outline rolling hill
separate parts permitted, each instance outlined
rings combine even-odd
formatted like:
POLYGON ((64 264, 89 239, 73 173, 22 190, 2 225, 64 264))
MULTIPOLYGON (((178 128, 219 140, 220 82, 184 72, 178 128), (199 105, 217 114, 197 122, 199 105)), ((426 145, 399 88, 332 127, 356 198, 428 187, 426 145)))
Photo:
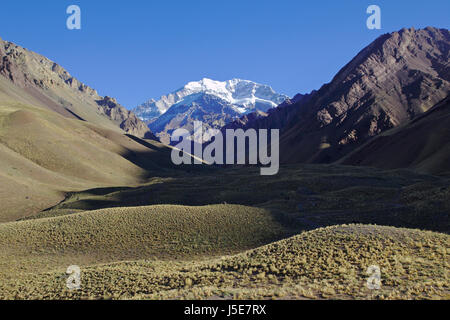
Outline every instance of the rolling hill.
MULTIPOLYGON (((82 287, 77 291, 70 291, 65 286, 67 278, 65 266, 81 260, 69 256, 51 271, 42 270, 35 273, 23 272, 19 281, 10 276, 20 274, 18 268, 0 282, 0 299, 218 299, 447 299, 449 290, 446 252, 450 245, 448 235, 416 230, 377 226, 346 225, 317 229, 290 238, 232 256, 214 257, 202 260, 157 260, 148 252, 143 260, 83 266, 81 277, 82 287), (369 277, 367 270, 370 265, 377 265, 381 271, 381 290, 369 290, 366 284, 369 277)), ((9 225, 10 233, 21 225, 9 225)), ((4 231, 2 226, 0 230, 0 241, 4 231)), ((14 257, 21 257, 16 252, 14 257)))

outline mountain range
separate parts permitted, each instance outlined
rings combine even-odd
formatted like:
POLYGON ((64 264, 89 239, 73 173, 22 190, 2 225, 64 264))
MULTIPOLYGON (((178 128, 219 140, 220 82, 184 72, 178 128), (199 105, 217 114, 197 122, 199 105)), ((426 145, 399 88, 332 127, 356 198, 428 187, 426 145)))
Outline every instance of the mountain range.
POLYGON ((152 99, 132 110, 139 118, 147 123, 152 131, 163 143, 170 144, 170 135, 176 128, 184 128, 193 133, 194 121, 202 121, 207 129, 211 128, 219 129, 244 115, 254 112, 266 112, 284 102, 289 97, 277 93, 269 86, 256 83, 248 80, 234 79, 226 81, 217 81, 205 78, 199 81, 190 82, 180 89, 161 98, 157 101, 152 99))
MULTIPOLYGON (((357 165, 363 163, 381 165, 376 161, 364 160, 361 153, 356 156, 349 156, 363 147, 373 139, 392 129, 401 128, 426 113, 449 96, 450 88, 449 53, 450 37, 448 29, 427 28, 418 30, 411 28, 383 35, 365 48, 360 53, 338 72, 331 82, 308 94, 299 94, 292 98, 275 92, 271 87, 246 80, 234 79, 226 81, 202 80, 188 83, 182 88, 157 100, 151 100, 129 112, 113 98, 99 96, 96 91, 73 77, 63 68, 45 57, 9 42, 0 40, 0 101, 37 106, 56 113, 66 118, 79 120, 118 132, 122 132, 141 138, 159 140, 170 145, 170 135, 174 129, 183 128, 193 132, 193 121, 201 120, 206 127, 225 130, 229 128, 255 129, 268 128, 281 130, 280 153, 282 163, 344 163, 357 165)), ((410 161, 408 166, 426 168, 436 173, 441 170, 418 165, 418 161, 410 161)), ((431 163, 444 163, 445 157, 440 161, 431 163)))

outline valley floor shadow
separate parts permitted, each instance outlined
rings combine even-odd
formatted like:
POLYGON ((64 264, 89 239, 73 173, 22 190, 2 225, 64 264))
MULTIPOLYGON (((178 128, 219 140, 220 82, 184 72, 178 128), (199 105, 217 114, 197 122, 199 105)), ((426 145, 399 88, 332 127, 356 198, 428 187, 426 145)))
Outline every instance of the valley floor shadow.
POLYGON ((423 229, 448 233, 450 229, 450 183, 448 178, 421 174, 406 170, 392 170, 388 171, 370 168, 332 165, 287 165, 282 167, 279 174, 275 176, 260 176, 258 168, 229 168, 201 170, 189 173, 180 171, 170 176, 149 179, 148 183, 138 187, 125 187, 94 189, 69 194, 64 201, 50 209, 57 216, 59 210, 71 210, 75 212, 118 207, 132 207, 165 204, 192 206, 199 206, 215 204, 235 204, 270 209, 274 218, 285 226, 289 234, 324 226, 354 223, 374 224, 423 229))

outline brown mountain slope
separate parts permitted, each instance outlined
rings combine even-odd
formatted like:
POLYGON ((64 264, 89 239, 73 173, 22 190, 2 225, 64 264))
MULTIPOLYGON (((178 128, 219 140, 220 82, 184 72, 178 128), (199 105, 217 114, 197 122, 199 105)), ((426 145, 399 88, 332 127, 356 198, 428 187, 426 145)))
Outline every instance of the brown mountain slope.
POLYGON ((170 149, 156 142, 150 140, 144 141, 132 136, 127 136, 122 132, 86 122, 68 118, 42 107, 36 107, 19 103, 5 103, 0 101, 0 222, 11 221, 31 215, 56 204, 63 199, 65 192, 110 186, 136 185, 148 181, 148 177, 155 177, 167 174, 173 167, 170 161, 170 149))
POLYGON ((450 93, 450 69, 448 65, 450 42, 450 34, 448 30, 428 27, 422 30, 406 29, 390 34, 383 35, 363 50, 335 76, 331 83, 324 86, 305 104, 300 103, 295 105, 298 110, 293 123, 284 128, 284 132, 281 138, 281 154, 283 162, 308 162, 323 163, 335 161, 349 153, 372 137, 405 123, 428 110, 450 93))
POLYGON ((38 54, 9 42, 0 40, 0 78, 14 84, 16 88, 12 90, 4 81, 0 81, 0 101, 10 102, 17 101, 34 105, 43 106, 66 117, 85 121, 115 130, 121 129, 127 133, 143 138, 155 139, 147 126, 132 113, 119 104, 112 98, 99 96, 96 91, 77 80, 59 65, 38 54))
POLYGON ((306 163, 329 163, 337 161, 377 135, 405 123, 428 110, 450 93, 450 75, 449 60, 450 34, 448 30, 429 27, 423 30, 405 29, 398 32, 383 35, 363 50, 335 76, 331 83, 325 85, 319 90, 307 95, 300 95, 270 111, 267 117, 256 116, 243 118, 230 124, 227 128, 259 129, 264 128, 281 129, 280 156, 283 163, 301 162, 306 163))
POLYGON ((373 166, 386 169, 403 168, 413 168, 418 170, 435 174, 446 173, 450 173, 450 97, 447 98, 424 114, 402 126, 388 131, 374 138, 343 159, 340 163, 348 165, 354 165, 373 166))

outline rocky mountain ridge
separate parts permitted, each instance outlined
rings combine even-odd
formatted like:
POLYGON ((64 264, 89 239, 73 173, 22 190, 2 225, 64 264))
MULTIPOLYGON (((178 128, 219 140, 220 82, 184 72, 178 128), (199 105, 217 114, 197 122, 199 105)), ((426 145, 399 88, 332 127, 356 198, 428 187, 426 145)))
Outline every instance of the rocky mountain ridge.
POLYGON ((43 56, 10 42, 0 40, 0 75, 14 84, 30 96, 33 103, 52 110, 64 116, 94 123, 110 128, 119 128, 128 133, 143 138, 155 138, 145 124, 132 113, 118 103, 115 99, 100 96, 97 91, 84 84, 72 76, 61 66, 43 56))

